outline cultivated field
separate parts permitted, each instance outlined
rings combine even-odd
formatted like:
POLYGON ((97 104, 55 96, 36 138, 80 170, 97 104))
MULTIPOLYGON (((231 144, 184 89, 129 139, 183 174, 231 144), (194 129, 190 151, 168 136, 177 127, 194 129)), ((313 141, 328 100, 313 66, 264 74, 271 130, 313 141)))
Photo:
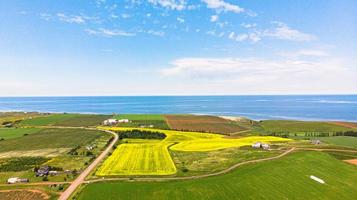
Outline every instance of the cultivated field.
POLYGON ((243 127, 238 125, 238 123, 231 120, 225 119, 219 117, 213 116, 188 115, 165 115, 165 117, 171 129, 183 131, 188 131, 207 132, 225 134, 237 133, 236 132, 247 130, 243 127))
POLYGON ((43 129, 37 133, 22 137, 8 140, 0 141, 0 152, 17 151, 22 151, 42 149, 69 148, 73 148, 79 145, 87 144, 88 143, 103 135, 103 133, 99 131, 92 130, 74 129, 43 129))
POLYGON ((357 199, 357 172, 357 167, 340 161, 323 152, 297 152, 276 160, 269 161, 242 166, 230 173, 224 175, 201 179, 181 181, 157 182, 107 182, 90 184, 83 188, 79 195, 79 199, 84 200, 95 199, 99 200, 103 199, 135 199, 139 198, 145 200, 170 199, 205 199, 209 200, 226 199, 228 200, 235 199, 327 199, 345 200, 347 199, 357 199), (327 183, 322 184, 310 179, 311 174, 320 178, 327 183))
POLYGON ((274 132, 278 133, 282 132, 289 133, 301 133, 310 132, 308 133, 317 132, 330 133, 335 132, 346 131, 351 130, 351 128, 327 122, 315 122, 303 121, 281 120, 265 120, 260 123, 260 124, 266 132, 274 132))
POLYGON ((36 112, 0 112, 0 127, 7 124, 14 124, 19 122, 22 120, 28 119, 44 115, 36 112))
POLYGON ((145 126, 147 127, 151 125, 154 127, 152 128, 163 129, 169 129, 169 128, 167 124, 163 115, 157 114, 119 114, 121 115, 117 115, 113 118, 120 119, 128 119, 132 122, 128 123, 122 123, 117 126, 128 127, 136 127, 145 126))
POLYGON ((150 142, 152 143, 127 144, 123 144, 119 146, 109 158, 108 158, 97 172, 96 174, 99 176, 122 175, 167 175, 174 174, 176 170, 175 166, 167 150, 167 146, 163 143, 156 143, 150 142))
POLYGON ((17 138, 29 135, 35 133, 39 132, 42 129, 34 128, 0 128, 0 139, 6 139, 4 140, 10 139, 17 138))
POLYGON ((50 199, 50 195, 40 190, 21 189, 19 190, 0 190, 0 199, 7 200, 45 200, 50 199))
POLYGON ((334 145, 338 146, 354 148, 357 149, 357 137, 347 136, 335 136, 331 137, 322 137, 316 138, 323 142, 334 145))
MULTIPOLYGON (((276 137, 260 136, 249 137, 234 139, 226 139, 223 135, 206 133, 192 132, 186 132, 167 130, 145 129, 136 128, 137 130, 148 131, 156 131, 164 133, 167 137, 165 139, 153 142, 141 140, 137 143, 132 144, 130 141, 136 141, 130 139, 128 144, 121 144, 114 152, 104 163, 97 173, 97 175, 103 176, 110 175, 166 175, 173 174, 177 171, 168 151, 168 148, 173 151, 198 152, 206 152, 235 147, 248 146, 258 141, 271 143, 272 142, 285 142, 290 140, 276 137)), ((118 131, 127 131, 135 129, 133 128, 113 127, 113 128, 104 127, 104 129, 108 129, 118 131)))
POLYGON ((49 114, 51 115, 46 115, 39 117, 25 120, 20 123, 21 126, 57 126, 76 127, 80 127, 95 126, 99 125, 106 119, 110 118, 112 116, 108 115, 94 115, 72 114, 49 114))

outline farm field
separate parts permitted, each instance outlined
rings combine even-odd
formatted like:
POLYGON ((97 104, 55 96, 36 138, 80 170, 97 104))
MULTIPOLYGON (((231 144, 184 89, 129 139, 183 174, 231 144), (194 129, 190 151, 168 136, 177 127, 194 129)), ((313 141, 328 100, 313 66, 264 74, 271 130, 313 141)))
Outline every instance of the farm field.
POLYGON ((334 199, 341 200, 357 198, 357 172, 357 166, 350 165, 336 159, 325 153, 319 152, 296 152, 280 159, 241 166, 232 172, 224 175, 194 180, 162 182, 107 182, 90 184, 85 186, 77 197, 82 200, 93 199, 137 199, 137 197, 145 200, 156 199, 208 199, 221 200, 226 199, 228 200, 235 199, 334 199), (320 178, 327 183, 322 184, 310 179, 311 174, 320 178))
POLYGON ((4 139, 5 140, 10 139, 17 138, 25 136, 39 132, 42 129, 36 128, 0 128, 0 139, 4 139))
POLYGON ((118 126, 127 127, 137 127, 144 126, 149 127, 147 126, 153 125, 153 128, 162 129, 169 129, 169 128, 163 115, 157 114, 122 114, 114 116, 115 119, 128 119, 132 122, 128 123, 124 123, 118 124, 118 126))
POLYGON ((170 150, 170 153, 174 161, 177 168, 177 176, 192 176, 212 173, 221 171, 228 168, 233 165, 239 163, 250 160, 254 160, 264 158, 276 156, 283 152, 280 150, 275 150, 269 151, 258 149, 253 149, 250 147, 243 148, 239 147, 229 148, 219 150, 211 151, 192 152, 174 151, 170 150))
POLYGON ((36 112, 0 112, 0 127, 4 125, 9 123, 13 124, 18 122, 22 120, 28 119, 36 117, 43 115, 43 114, 36 112))
POLYGON ((20 122, 21 127, 22 126, 58 126, 77 127, 96 126, 98 125, 106 119, 110 118, 112 116, 108 115, 95 115, 73 114, 49 114, 51 115, 46 115, 39 117, 25 120, 20 122))
MULTIPOLYGON (((121 144, 99 169, 96 174, 99 176, 122 175, 168 175, 176 173, 176 169, 168 150, 172 152, 180 151, 185 152, 207 152, 235 147, 248 146, 258 141, 271 143, 272 142, 286 142, 291 140, 288 139, 266 136, 257 136, 234 139, 226 139, 223 135, 206 133, 192 132, 184 132, 168 130, 144 129, 136 128, 134 129, 145 131, 157 131, 166 134, 166 138, 162 140, 155 140, 155 142, 141 140, 137 143, 132 139, 124 141, 129 143, 121 144)), ((104 128, 117 131, 129 131, 135 128, 128 128, 114 127, 112 128, 104 128)))
POLYGON ((15 151, 22 151, 44 149, 71 148, 73 148, 79 145, 83 145, 89 143, 104 134, 99 131, 79 129, 44 129, 35 134, 31 134, 27 136, 13 139, 9 140, 0 141, 1 145, 0 146, 0 153, 4 152, 15 151))
POLYGON ((133 128, 115 127, 111 128, 105 127, 100 128, 109 130, 118 131, 126 131, 136 129, 136 130, 151 131, 155 131, 163 133, 167 136, 162 142, 171 143, 178 143, 169 147, 171 150, 180 151, 210 151, 228 148, 235 147, 245 146, 253 144, 255 142, 265 142, 269 143, 274 142, 287 142, 291 140, 291 139, 282 138, 270 136, 253 136, 241 138, 230 139, 226 138, 222 135, 209 133, 191 132, 185 131, 161 130, 155 129, 133 128))
POLYGON ((315 138, 321 140, 323 142, 334 145, 338 146, 354 148, 357 149, 357 137, 347 136, 335 136, 331 137, 321 137, 315 138))
POLYGON ((274 132, 281 133, 279 132, 295 133, 316 132, 322 132, 327 133, 352 130, 351 128, 327 122, 322 122, 304 121, 282 120, 265 120, 260 123, 260 124, 264 131, 270 132, 274 132))
POLYGON ((205 132, 225 134, 230 134, 246 130, 248 129, 238 125, 238 123, 230 120, 214 116, 186 115, 164 115, 171 129, 183 131, 190 131, 205 132))
POLYGON ((123 144, 119 146, 109 158, 108 158, 97 172, 96 174, 99 176, 124 175, 168 175, 176 173, 176 168, 167 150, 167 145, 163 143, 156 143, 150 142, 152 143, 127 144, 123 144))

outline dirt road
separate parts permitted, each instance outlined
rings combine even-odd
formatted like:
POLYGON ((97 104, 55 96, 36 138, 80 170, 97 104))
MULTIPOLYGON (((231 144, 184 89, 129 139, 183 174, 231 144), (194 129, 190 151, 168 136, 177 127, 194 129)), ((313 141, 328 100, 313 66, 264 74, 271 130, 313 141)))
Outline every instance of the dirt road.
POLYGON ((103 131, 114 135, 114 139, 113 140, 103 152, 86 168, 72 183, 61 195, 59 198, 59 200, 68 200, 71 195, 84 180, 97 165, 104 159, 111 150, 114 145, 118 140, 118 135, 114 132, 105 130, 101 130, 103 131))

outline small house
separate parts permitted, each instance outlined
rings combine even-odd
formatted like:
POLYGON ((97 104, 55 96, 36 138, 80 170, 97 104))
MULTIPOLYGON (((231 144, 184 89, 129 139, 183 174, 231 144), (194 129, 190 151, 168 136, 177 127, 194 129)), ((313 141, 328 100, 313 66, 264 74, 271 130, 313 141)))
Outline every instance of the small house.
POLYGON ((9 178, 7 181, 8 184, 13 184, 18 183, 19 179, 18 177, 11 177, 13 178, 9 178))
POLYGON ((36 176, 45 176, 49 175, 50 168, 48 167, 50 166, 43 166, 39 168, 36 172, 36 176))
POLYGON ((119 118, 118 123, 129 123, 130 122, 129 119, 120 119, 119 118))
POLYGON ((103 125, 109 126, 110 125, 114 125, 118 123, 120 121, 116 119, 108 119, 104 121, 103 120, 103 125))
POLYGON ((251 147, 256 148, 261 148, 262 143, 261 142, 257 142, 251 145, 253 146, 251 147))
POLYGON ((315 145, 317 145, 321 144, 321 141, 319 140, 311 140, 311 143, 315 145))
POLYGON ((267 150, 271 147, 267 144, 262 144, 261 147, 266 150, 267 150))
POLYGON ((58 174, 58 171, 49 171, 49 175, 54 176, 58 174))

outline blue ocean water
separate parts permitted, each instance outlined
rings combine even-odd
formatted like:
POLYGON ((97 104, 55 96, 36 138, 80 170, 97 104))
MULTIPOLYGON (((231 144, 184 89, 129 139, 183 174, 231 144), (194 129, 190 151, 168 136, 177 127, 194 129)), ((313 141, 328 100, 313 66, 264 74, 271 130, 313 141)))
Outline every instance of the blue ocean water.
POLYGON ((51 112, 90 113, 101 113, 105 114, 118 113, 173 113, 177 114, 182 113, 222 115, 227 116, 243 116, 257 120, 266 119, 287 119, 310 120, 332 120, 357 121, 357 95, 309 95, 267 96, 263 96, 135 96, 93 97, 0 97, 0 111, 28 111, 51 112))

